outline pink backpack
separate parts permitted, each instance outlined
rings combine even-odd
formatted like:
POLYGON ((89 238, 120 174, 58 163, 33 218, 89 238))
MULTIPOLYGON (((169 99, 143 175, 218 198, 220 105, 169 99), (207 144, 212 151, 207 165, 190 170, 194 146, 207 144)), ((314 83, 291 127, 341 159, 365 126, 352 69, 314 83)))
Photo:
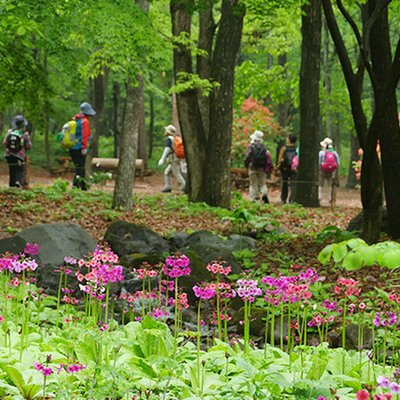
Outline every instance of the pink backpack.
POLYGON ((333 173, 337 168, 337 163, 335 155, 332 151, 326 151, 325 154, 324 161, 321 165, 322 172, 323 171, 329 173, 333 173))

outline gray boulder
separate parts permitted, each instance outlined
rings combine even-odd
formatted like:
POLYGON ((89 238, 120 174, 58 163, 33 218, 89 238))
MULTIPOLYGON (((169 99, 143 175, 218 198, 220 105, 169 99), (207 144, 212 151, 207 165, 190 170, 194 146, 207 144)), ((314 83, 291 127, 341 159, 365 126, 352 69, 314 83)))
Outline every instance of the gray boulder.
POLYGON ((111 223, 105 233, 104 239, 111 247, 115 253, 122 257, 133 254, 150 254, 154 255, 169 251, 170 247, 167 240, 166 240, 160 235, 145 226, 134 224, 119 220, 111 223))
POLYGON ((50 224, 38 224, 23 230, 12 237, 0 240, 0 254, 9 251, 15 253, 22 252, 26 243, 35 243, 39 245, 39 253, 34 257, 40 266, 37 273, 37 284, 45 289, 48 293, 53 294, 57 293, 59 278, 58 267, 64 263, 64 258, 67 256, 79 258, 91 252, 95 249, 97 242, 80 226, 76 224, 64 223, 52 223, 50 224))
POLYGON ((212 261, 220 259, 227 262, 231 265, 233 273, 241 273, 241 268, 233 254, 234 251, 242 250, 246 248, 255 248, 256 241, 249 237, 238 235, 232 235, 229 239, 225 239, 209 231, 199 231, 192 234, 185 240, 183 248, 179 250, 185 254, 189 252, 197 253, 204 264, 206 264, 212 261))

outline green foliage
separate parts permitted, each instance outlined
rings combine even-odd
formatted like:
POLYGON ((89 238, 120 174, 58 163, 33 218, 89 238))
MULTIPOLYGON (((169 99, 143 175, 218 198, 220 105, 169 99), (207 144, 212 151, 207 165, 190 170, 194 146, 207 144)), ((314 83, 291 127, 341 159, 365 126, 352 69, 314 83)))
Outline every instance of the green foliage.
POLYGON ((254 260, 257 255, 257 251, 256 251, 252 249, 244 249, 233 252, 233 254, 241 266, 245 269, 249 269, 255 266, 256 265, 256 261, 254 260))
POLYGON ((180 72, 178 75, 176 84, 171 88, 170 92, 181 93, 187 91, 198 89, 201 91, 204 96, 209 96, 214 89, 219 87, 221 85, 217 82, 212 82, 206 79, 201 79, 198 74, 192 74, 184 72, 180 72))
POLYGON ((261 103, 251 98, 247 98, 243 103, 240 110, 234 112, 234 116, 232 132, 232 147, 231 152, 232 162, 231 160, 232 166, 239 167, 243 167, 244 157, 245 159, 246 149, 250 141, 250 136, 255 130, 259 130, 263 131, 265 144, 271 150, 275 139, 282 135, 283 131, 279 124, 275 119, 273 114, 268 107, 265 106, 261 103))
POLYGON ((104 186, 107 182, 108 181, 112 180, 112 173, 110 172, 97 171, 95 172, 94 172, 90 175, 89 180, 90 185, 99 185, 100 187, 104 186))
POLYGON ((250 209, 245 205, 238 207, 234 210, 229 212, 227 216, 222 218, 229 221, 232 223, 234 232, 240 234, 252 232, 256 232, 255 233, 263 231, 266 226, 270 223, 271 219, 267 216, 263 216, 258 214, 256 209, 250 209))
POLYGON ((355 237, 355 233, 344 230, 332 225, 330 225, 325 227, 322 231, 317 234, 317 239, 319 242, 323 242, 327 240, 336 242, 343 241, 350 239, 355 237))
POLYGON ((361 239, 357 239, 353 238, 342 242, 329 245, 324 248, 320 253, 318 258, 321 263, 325 265, 332 260, 338 265, 349 271, 371 266, 375 264, 392 269, 398 268, 400 265, 400 243, 390 241, 369 245, 361 239))
POLYGON ((0 362, 0 367, 6 374, 6 378, 11 384, 17 388, 24 400, 30 400, 34 399, 41 389, 40 385, 29 383, 25 383, 22 375, 18 369, 0 362))

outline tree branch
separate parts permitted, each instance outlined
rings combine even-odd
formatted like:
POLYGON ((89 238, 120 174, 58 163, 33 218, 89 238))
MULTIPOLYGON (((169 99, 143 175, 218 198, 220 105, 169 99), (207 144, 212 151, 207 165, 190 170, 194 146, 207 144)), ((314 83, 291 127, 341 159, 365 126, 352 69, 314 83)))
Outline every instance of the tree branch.
POLYGON ((330 0, 322 0, 322 4, 324 11, 325 16, 329 30, 342 66, 343 73, 348 84, 353 84, 355 76, 346 48, 333 11, 332 5, 330 0))
POLYGON ((359 46, 361 55, 363 59, 364 63, 370 77, 371 83, 375 90, 377 89, 377 85, 376 78, 371 65, 368 52, 366 49, 367 38, 369 38, 369 33, 373 25, 373 20, 370 24, 370 20, 373 16, 375 22, 378 15, 377 10, 378 7, 376 7, 372 15, 368 20, 364 29, 364 39, 361 35, 356 23, 345 8, 341 0, 336 0, 336 2, 340 11, 351 27, 355 35, 357 42, 359 46))

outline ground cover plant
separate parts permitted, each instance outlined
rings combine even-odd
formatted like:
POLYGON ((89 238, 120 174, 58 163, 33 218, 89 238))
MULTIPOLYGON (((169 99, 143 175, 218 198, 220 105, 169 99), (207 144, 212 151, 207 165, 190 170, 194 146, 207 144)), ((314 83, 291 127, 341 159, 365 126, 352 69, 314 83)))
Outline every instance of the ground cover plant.
POLYGON ((57 296, 46 295, 35 283, 37 245, 31 243, 18 255, 6 254, 1 256, 0 343, 0 397, 6 399, 140 399, 395 399, 399 394, 399 299, 398 291, 399 277, 394 255, 384 258, 383 254, 398 252, 396 244, 385 241, 379 245, 369 246, 342 229, 350 217, 345 210, 314 210, 293 206, 253 205, 236 196, 236 210, 245 205, 242 213, 211 208, 203 204, 189 205, 184 196, 151 196, 135 199, 135 209, 129 213, 110 210, 110 195, 96 191, 85 193, 68 189, 61 180, 50 187, 25 191, 5 190, 0 192, 2 208, 17 222, 11 226, 9 218, 1 217, 3 237, 33 223, 65 220, 79 223, 100 241, 97 250, 78 260, 67 257, 63 266, 54 266, 61 278, 57 296), (177 230, 208 229, 226 235, 237 229, 258 238, 258 249, 237 254, 244 268, 244 274, 234 275, 222 259, 203 266, 214 276, 209 282, 197 282, 186 294, 179 280, 191 272, 190 259, 181 254, 167 255, 162 265, 143 265, 134 272, 141 283, 141 291, 112 293, 110 289, 115 282, 123 283, 124 275, 117 256, 101 239, 108 222, 118 218, 143 223, 164 234, 177 230), (196 316, 194 324, 188 324, 187 316, 191 309, 196 316), (266 218, 275 231, 266 232, 263 225, 266 218), (79 291, 73 291, 71 283, 79 280, 79 291), (251 216, 243 214, 247 207, 251 216))

